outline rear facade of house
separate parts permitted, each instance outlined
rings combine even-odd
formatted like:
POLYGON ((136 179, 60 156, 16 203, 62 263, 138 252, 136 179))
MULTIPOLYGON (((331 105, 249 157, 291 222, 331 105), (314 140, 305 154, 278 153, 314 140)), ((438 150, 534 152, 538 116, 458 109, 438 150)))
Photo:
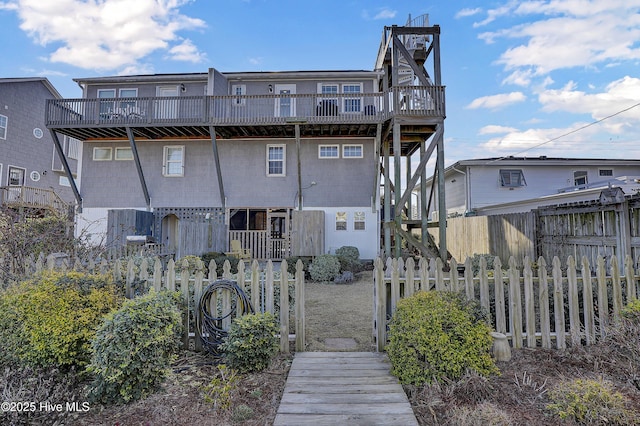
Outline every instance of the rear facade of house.
MULTIPOLYGON (((0 204, 8 208, 25 210, 26 215, 42 215, 52 211, 63 214, 68 214, 74 199, 70 184, 62 165, 61 158, 55 149, 50 132, 45 125, 45 104, 47 99, 58 99, 60 95, 47 79, 37 78, 0 78, 0 204)), ((76 174, 81 141, 60 135, 61 148, 70 165, 72 174, 76 174)))

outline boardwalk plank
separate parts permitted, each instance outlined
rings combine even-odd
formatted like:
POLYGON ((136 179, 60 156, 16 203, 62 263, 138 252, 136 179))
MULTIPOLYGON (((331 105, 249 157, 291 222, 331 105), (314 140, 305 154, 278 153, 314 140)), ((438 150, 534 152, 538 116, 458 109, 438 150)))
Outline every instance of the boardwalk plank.
POLYGON ((412 412, 410 415, 387 415, 383 417, 376 415, 349 415, 345 414, 341 415, 331 415, 289 414, 285 415, 277 414, 274 425, 281 426, 304 426, 308 425, 321 426, 334 426, 338 425, 361 426, 398 426, 417 425, 415 417, 412 412))

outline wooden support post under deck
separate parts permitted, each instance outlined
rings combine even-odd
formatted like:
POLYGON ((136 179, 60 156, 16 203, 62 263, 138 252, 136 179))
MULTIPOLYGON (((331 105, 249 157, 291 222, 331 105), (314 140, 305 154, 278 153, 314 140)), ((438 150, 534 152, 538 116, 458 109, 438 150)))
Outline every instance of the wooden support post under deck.
POLYGON ((439 247, 440 257, 445 264, 448 259, 448 255, 446 237, 446 230, 447 214, 445 198, 444 145, 443 130, 442 128, 443 124, 442 122, 438 127, 439 128, 437 145, 437 156, 436 161, 438 173, 438 204, 439 218, 439 247))
POLYGON ((52 137, 56 151, 62 163, 63 168, 70 183, 75 198, 78 205, 78 212, 82 212, 82 198, 80 194, 74 179, 68 162, 56 133, 54 130, 50 129, 50 133, 52 137))
POLYGON ((127 127, 126 130, 133 156, 140 182, 143 192, 147 208, 147 210, 150 210, 150 198, 148 190, 141 165, 141 164, 134 137, 133 132, 130 127, 127 127))
MULTIPOLYGON (((423 167, 420 171, 421 180, 420 193, 420 199, 419 206, 420 204, 421 232, 421 241, 424 245, 428 238, 428 207, 426 181, 427 183, 426 167, 423 167)), ((420 154, 421 162, 425 158, 426 154, 426 141, 422 141, 420 147, 420 154)))
POLYGON ((221 205, 224 209, 226 206, 226 199, 220 165, 219 155, 216 137, 216 132, 214 126, 209 126, 210 137, 212 142, 212 148, 217 176, 221 205))
MULTIPOLYGON (((411 187, 407 186, 405 191, 409 191, 409 196, 407 199, 406 203, 407 215, 407 219, 411 220, 413 219, 412 214, 412 200, 411 196, 413 192, 413 186, 411 187)), ((411 156, 407 155, 405 158, 406 168, 406 182, 409 183, 412 177, 411 162, 411 156)))
POLYGON ((393 139, 394 161, 394 183, 395 187, 394 196, 394 207, 395 237, 395 244, 394 257, 398 258, 401 257, 402 241, 402 235, 397 231, 401 229, 402 223, 402 207, 401 200, 402 196, 401 191, 401 145, 400 141, 401 137, 401 129, 399 123, 393 123, 393 139))
POLYGON ((303 198, 302 191, 301 162, 301 156, 300 149, 301 151, 300 130, 300 125, 295 123, 295 137, 296 145, 297 167, 298 189, 298 210, 302 210, 302 202, 303 198))
POLYGON ((384 220, 383 224, 384 238, 384 256, 387 257, 391 256, 391 231, 390 227, 391 223, 391 185, 389 173, 390 153, 390 143, 388 139, 384 139, 383 155, 384 167, 384 220))

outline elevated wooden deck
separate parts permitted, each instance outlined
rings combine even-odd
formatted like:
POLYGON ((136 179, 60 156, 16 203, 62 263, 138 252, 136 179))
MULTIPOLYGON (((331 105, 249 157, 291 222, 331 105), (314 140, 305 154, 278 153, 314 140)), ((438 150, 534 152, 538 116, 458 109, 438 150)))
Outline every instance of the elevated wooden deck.
POLYGON ((61 199, 56 192, 50 189, 39 188, 23 186, 4 186, 0 188, 0 205, 15 209, 29 209, 34 213, 47 211, 56 213, 63 216, 69 216, 72 212, 72 207, 61 199))
POLYGON ((318 426, 327 425, 396 425, 407 426, 418 425, 417 421, 405 393, 395 377, 390 375, 390 365, 385 354, 364 352, 299 352, 295 355, 274 425, 278 426, 293 425, 297 426, 310 425, 318 426))

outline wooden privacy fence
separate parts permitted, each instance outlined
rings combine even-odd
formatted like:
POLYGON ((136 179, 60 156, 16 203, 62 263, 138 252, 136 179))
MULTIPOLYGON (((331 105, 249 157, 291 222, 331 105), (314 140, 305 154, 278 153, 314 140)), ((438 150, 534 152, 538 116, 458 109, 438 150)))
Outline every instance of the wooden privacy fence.
MULTIPOLYGON (((145 258, 138 266, 131 258, 125 265, 119 261, 109 264, 105 261, 98 264, 90 262, 83 266, 77 259, 73 265, 68 265, 66 259, 61 262, 54 256, 49 256, 44 261, 42 255, 33 266, 33 273, 47 269, 70 269, 92 273, 112 273, 116 282, 125 282, 127 298, 132 298, 153 288, 157 291, 163 290, 180 291, 184 300, 183 325, 183 343, 185 348, 193 347, 197 351, 203 351, 203 343, 198 333, 199 325, 198 304, 205 289, 220 278, 234 281, 245 291, 255 312, 269 312, 275 314, 280 324, 280 352, 285 353, 289 352, 289 337, 291 327, 295 335, 295 351, 304 351, 305 346, 304 295, 304 275, 303 264, 299 259, 296 265, 296 272, 292 278, 287 271, 287 261, 282 261, 280 271, 275 271, 273 263, 269 260, 262 271, 257 261, 253 261, 248 270, 242 260, 238 261, 237 274, 232 274, 229 260, 224 261, 222 277, 217 277, 215 260, 210 262, 206 278, 202 261, 196 267, 185 259, 177 265, 172 258, 164 269, 161 261, 157 257, 154 264, 150 266, 145 258)), ((236 304, 228 291, 220 290, 210 298, 209 312, 217 312, 219 317, 223 317, 222 326, 227 331, 234 316, 227 315, 236 304)))
POLYGON ((606 327, 613 318, 617 318, 625 304, 638 297, 638 283, 640 276, 634 268, 631 257, 626 256, 623 271, 618 265, 617 259, 611 259, 609 271, 602 256, 597 259, 596 272, 592 274, 588 259, 584 256, 579 265, 570 255, 565 265, 561 265, 559 258, 555 256, 550 266, 541 256, 535 264, 526 256, 522 268, 517 267, 514 257, 510 258, 507 270, 503 270, 500 259, 496 257, 493 270, 488 270, 485 258, 481 258, 475 276, 471 259, 467 257, 462 274, 462 266, 452 260, 449 273, 443 271, 443 264, 440 259, 428 261, 422 257, 417 264, 411 257, 405 263, 400 259, 387 259, 386 266, 380 257, 374 262, 374 334, 378 351, 383 351, 387 341, 387 325, 397 306, 399 300, 421 290, 443 290, 464 292, 468 300, 478 300, 481 306, 491 313, 494 329, 508 336, 514 348, 535 347, 552 348, 554 339, 556 348, 563 349, 568 346, 589 345, 606 334, 606 327))

